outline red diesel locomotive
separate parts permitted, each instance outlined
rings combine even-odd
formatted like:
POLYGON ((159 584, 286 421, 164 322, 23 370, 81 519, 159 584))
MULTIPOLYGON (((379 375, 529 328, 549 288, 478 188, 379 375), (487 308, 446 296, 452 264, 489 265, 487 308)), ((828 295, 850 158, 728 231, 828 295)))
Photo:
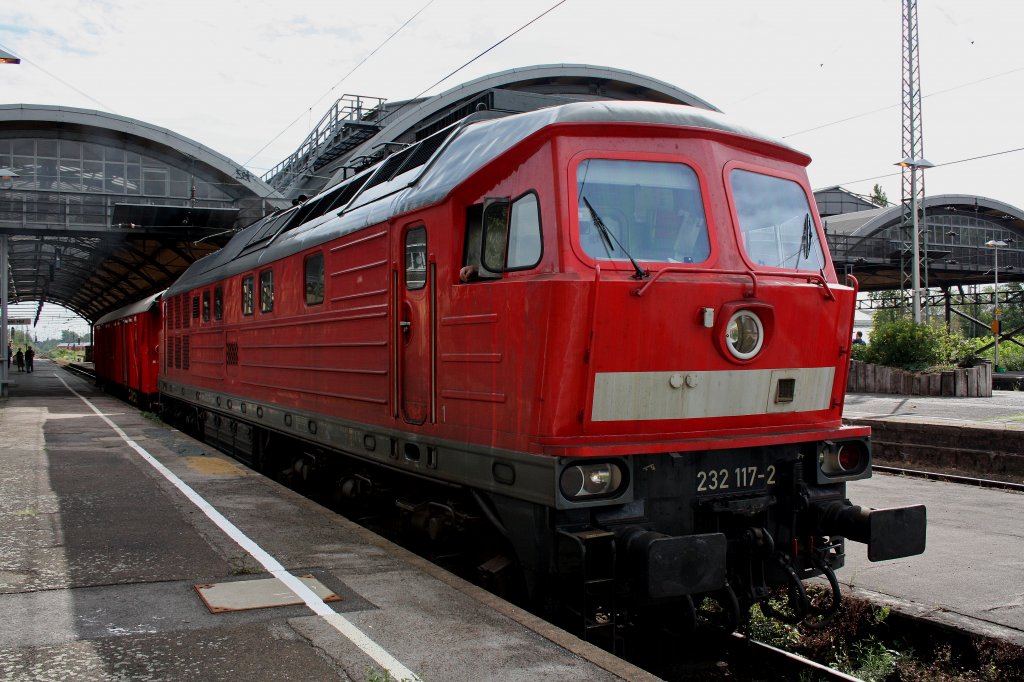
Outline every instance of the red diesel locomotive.
POLYGON ((481 563, 483 572, 514 565, 532 597, 560 601, 590 639, 609 643, 617 627, 655 611, 694 621, 694 605, 717 601, 729 627, 742 621, 750 605, 766 601, 771 587, 789 587, 788 619, 798 621, 835 608, 839 595, 833 571, 844 563, 845 538, 865 543, 873 561, 921 553, 925 542, 924 507, 866 511, 846 500, 845 482, 870 477, 869 429, 841 425, 856 288, 837 281, 805 174, 808 156, 706 111, 681 105, 589 101, 490 120, 468 119, 417 143, 298 206, 268 216, 237 234, 224 249, 197 262, 164 295, 159 389, 165 413, 196 427, 204 437, 258 467, 306 480, 330 480, 339 498, 356 499, 387 490, 415 525, 433 538, 476 521, 488 525, 506 550, 506 558, 481 563), (813 607, 800 581, 820 574, 837 591, 827 609, 813 607))

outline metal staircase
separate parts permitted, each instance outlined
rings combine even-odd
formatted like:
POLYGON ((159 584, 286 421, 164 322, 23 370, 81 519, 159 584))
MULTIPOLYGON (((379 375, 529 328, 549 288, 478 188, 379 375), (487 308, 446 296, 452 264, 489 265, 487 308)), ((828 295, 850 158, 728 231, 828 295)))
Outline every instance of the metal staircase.
POLYGON ((294 152, 264 175, 262 179, 275 189, 281 191, 293 184, 297 176, 314 172, 362 144, 380 131, 380 120, 385 99, 347 94, 338 99, 294 152))

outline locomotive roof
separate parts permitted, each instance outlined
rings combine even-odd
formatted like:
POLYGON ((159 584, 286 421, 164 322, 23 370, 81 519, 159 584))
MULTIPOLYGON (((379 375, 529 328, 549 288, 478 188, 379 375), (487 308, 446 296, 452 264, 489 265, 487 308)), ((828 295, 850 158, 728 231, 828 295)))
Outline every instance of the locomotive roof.
POLYGON ((165 292, 160 292, 144 299, 111 312, 97 320, 93 326, 98 326, 134 315, 139 313, 146 312, 156 305, 159 299, 165 292))
POLYGON ((439 202, 466 179, 528 137, 548 126, 563 124, 625 123, 659 125, 716 131, 766 143, 796 155, 808 162, 809 158, 784 143, 737 124, 718 112, 682 105, 635 101, 594 101, 573 103, 494 119, 479 120, 465 119, 308 200, 305 204, 266 217, 239 232, 224 248, 195 262, 166 293, 174 295, 244 272, 407 212, 439 202), (308 220, 302 220, 303 206, 329 199, 332 194, 345 193, 350 187, 353 191, 342 209, 335 207, 308 220), (419 147, 426 145, 427 158, 421 153, 419 165, 403 171, 403 164, 386 181, 381 181, 379 171, 401 154, 414 159, 419 147), (297 216, 301 222, 294 228, 287 223, 297 216), (283 226, 277 233, 273 227, 283 226))

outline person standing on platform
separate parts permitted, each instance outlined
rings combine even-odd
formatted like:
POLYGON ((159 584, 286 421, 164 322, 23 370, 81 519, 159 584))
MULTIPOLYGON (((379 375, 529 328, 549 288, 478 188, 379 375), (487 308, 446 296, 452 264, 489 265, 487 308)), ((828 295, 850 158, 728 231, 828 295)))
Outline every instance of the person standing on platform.
POLYGON ((25 356, 27 371, 30 373, 34 371, 34 357, 35 353, 31 346, 29 346, 26 351, 25 356))
POLYGON ((24 355, 22 349, 19 347, 14 356, 15 362, 17 366, 18 372, 22 372, 24 369, 24 355))

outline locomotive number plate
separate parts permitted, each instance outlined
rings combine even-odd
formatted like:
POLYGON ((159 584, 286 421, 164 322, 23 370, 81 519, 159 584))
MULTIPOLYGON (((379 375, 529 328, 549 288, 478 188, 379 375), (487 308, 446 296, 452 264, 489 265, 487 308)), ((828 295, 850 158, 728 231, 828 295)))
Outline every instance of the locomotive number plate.
POLYGON ((773 464, 766 467, 746 466, 730 468, 714 468, 698 471, 696 479, 696 492, 701 493, 740 491, 763 489, 776 484, 776 469, 773 464))

